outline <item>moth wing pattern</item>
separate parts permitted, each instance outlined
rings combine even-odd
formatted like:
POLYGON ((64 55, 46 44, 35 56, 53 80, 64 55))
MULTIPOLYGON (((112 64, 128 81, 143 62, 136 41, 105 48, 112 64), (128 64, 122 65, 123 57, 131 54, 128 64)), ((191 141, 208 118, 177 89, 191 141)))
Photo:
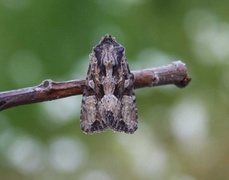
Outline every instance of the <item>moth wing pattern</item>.
POLYGON ((121 105, 120 116, 112 126, 111 128, 115 131, 125 132, 126 133, 131 134, 135 132, 137 130, 138 126, 138 119, 136 103, 136 99, 134 91, 134 75, 130 72, 127 60, 123 51, 121 63, 122 67, 121 66, 122 71, 119 71, 119 76, 121 76, 122 81, 120 81, 120 83, 117 89, 118 90, 120 91, 116 94, 119 99, 120 99, 121 105))
POLYGON ((135 99, 134 88, 133 81, 134 83, 134 75, 130 72, 125 54, 124 47, 117 43, 114 38, 110 35, 106 35, 100 42, 99 44, 94 47, 92 52, 90 55, 90 62, 87 75, 86 81, 86 85, 84 89, 81 108, 81 129, 86 133, 100 132, 106 130, 108 127, 115 131, 124 132, 130 134, 134 133, 138 129, 137 111, 135 99))
POLYGON ((99 89, 98 85, 100 85, 95 80, 99 77, 94 76, 97 74, 97 62, 94 57, 90 54, 91 59, 88 70, 86 81, 86 86, 83 93, 81 109, 81 113, 80 120, 81 128, 85 133, 89 133, 90 134, 94 132, 98 132, 105 131, 107 127, 106 123, 102 121, 98 111, 98 103, 99 89))

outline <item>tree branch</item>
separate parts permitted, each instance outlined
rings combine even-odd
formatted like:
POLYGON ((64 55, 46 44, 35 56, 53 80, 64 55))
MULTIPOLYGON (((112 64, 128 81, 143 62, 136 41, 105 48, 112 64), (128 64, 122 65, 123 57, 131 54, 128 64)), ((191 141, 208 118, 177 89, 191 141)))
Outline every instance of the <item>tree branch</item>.
MULTIPOLYGON (((85 83, 85 79, 76 79, 78 80, 65 81, 61 82, 57 82, 50 80, 45 80, 39 85, 31 87, 15 90, 0 92, 0 111, 9 108, 21 105, 30 104, 40 102, 53 100, 70 96, 82 94, 85 83)), ((180 61, 177 61, 165 66, 135 71, 131 71, 134 75, 134 85, 135 89, 138 88, 157 86, 170 84, 174 84, 178 87, 182 88, 188 85, 191 80, 187 73, 187 69, 185 64, 180 61)))

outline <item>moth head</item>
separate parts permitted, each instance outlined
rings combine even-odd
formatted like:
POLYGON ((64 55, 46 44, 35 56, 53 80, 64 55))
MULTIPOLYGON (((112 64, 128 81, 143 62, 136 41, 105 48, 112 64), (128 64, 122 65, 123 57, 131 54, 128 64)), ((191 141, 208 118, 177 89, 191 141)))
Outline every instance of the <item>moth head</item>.
POLYGON ((100 65, 109 66, 121 65, 120 64, 121 60, 124 55, 124 53, 125 51, 123 46, 116 42, 115 38, 110 35, 105 35, 102 39, 99 44, 94 47, 93 49, 95 56, 99 62, 100 65))

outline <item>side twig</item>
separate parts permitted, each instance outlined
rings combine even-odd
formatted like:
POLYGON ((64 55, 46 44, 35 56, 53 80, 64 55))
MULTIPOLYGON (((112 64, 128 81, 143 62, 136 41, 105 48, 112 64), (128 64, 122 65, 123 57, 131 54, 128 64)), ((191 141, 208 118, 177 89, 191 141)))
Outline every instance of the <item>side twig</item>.
MULTIPOLYGON (((80 79, 68 81, 58 82, 53 81, 48 79, 43 81, 40 85, 35 86, 21 89, 2 92, 0 92, 0 111, 17 106, 22 105, 35 103, 39 102, 48 101, 71 96, 75 95, 79 95, 83 93, 83 89, 85 85, 85 79, 80 79)), ((177 61, 172 63, 165 66, 134 71, 131 72, 134 74, 134 85, 135 89, 138 88, 157 86, 172 84, 176 85, 178 87, 182 88, 188 85, 191 80, 187 73, 187 69, 185 64, 180 61, 177 61)))

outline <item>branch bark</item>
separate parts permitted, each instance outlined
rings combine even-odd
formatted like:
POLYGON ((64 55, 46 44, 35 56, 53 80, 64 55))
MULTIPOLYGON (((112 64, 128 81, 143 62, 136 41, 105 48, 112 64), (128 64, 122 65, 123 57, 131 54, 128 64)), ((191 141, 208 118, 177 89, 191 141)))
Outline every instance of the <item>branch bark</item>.
MULTIPOLYGON (((83 93, 83 89, 85 85, 85 79, 80 79, 68 81, 58 82, 51 80, 47 79, 40 84, 36 86, 15 90, 0 92, 0 111, 17 106, 22 105, 35 103, 39 102, 48 101, 71 96, 75 95, 79 95, 83 93)), ((176 85, 178 87, 182 88, 187 86, 191 80, 187 73, 187 69, 185 64, 180 61, 175 61, 168 65, 159 67, 146 69, 142 70, 132 71, 134 75, 134 85, 135 89, 139 88, 148 87, 158 86, 172 84, 176 85)))

